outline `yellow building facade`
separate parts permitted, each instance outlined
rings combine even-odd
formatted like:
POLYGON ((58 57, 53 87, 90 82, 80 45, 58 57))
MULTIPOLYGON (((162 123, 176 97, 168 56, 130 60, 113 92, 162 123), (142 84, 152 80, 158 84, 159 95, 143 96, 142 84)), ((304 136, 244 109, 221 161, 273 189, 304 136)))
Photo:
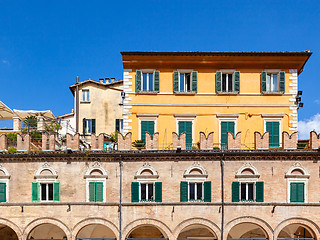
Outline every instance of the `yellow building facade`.
POLYGON ((234 134, 242 132, 241 136, 242 148, 252 148, 254 141, 254 132, 269 132, 270 147, 281 147, 281 134, 283 130, 289 133, 297 132, 298 112, 298 103, 295 99, 298 95, 298 77, 311 54, 308 50, 301 52, 121 52, 123 60, 123 76, 125 97, 123 109, 124 133, 132 132, 132 140, 144 139, 144 132, 159 132, 159 144, 161 149, 169 149, 172 142, 172 132, 187 132, 187 147, 191 148, 196 147, 199 140, 199 132, 209 133, 214 131, 214 143, 217 148, 224 148, 226 143, 226 134, 229 130, 234 134))

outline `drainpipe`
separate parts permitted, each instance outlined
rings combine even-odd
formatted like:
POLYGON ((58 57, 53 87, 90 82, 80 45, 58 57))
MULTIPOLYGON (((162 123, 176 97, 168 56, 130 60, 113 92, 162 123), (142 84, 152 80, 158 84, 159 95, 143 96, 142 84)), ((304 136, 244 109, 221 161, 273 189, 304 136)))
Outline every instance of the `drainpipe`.
POLYGON ((221 170, 221 240, 224 240, 224 157, 225 157, 223 152, 220 162, 221 170))
POLYGON ((76 80, 76 94, 75 92, 76 96, 76 107, 75 105, 76 110, 74 111, 76 111, 75 116, 76 114, 76 133, 80 132, 79 131, 79 89, 78 85, 79 81, 79 77, 77 75, 76 80))
POLYGON ((122 171, 123 163, 121 158, 121 154, 120 156, 120 163, 119 161, 120 167, 120 194, 119 211, 119 240, 122 240, 122 171))

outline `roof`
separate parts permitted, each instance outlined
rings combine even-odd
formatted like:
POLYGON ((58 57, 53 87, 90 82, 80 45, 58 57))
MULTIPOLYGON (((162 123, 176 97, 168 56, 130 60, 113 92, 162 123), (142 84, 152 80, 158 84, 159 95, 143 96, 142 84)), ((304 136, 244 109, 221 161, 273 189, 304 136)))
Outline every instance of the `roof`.
POLYGON ((42 116, 47 119, 54 119, 55 117, 51 111, 51 110, 38 111, 34 110, 18 110, 14 109, 13 111, 15 114, 17 116, 22 119, 24 119, 29 116, 42 116))
POLYGON ((72 116, 76 113, 72 112, 71 113, 67 113, 62 115, 57 116, 57 118, 62 118, 72 116))
POLYGON ((242 52, 221 51, 223 52, 217 51, 180 51, 182 52, 176 51, 171 52, 161 51, 122 51, 121 54, 124 55, 146 55, 153 56, 160 55, 164 56, 168 55, 175 56, 297 56, 295 55, 312 56, 312 51, 311 53, 309 49, 305 51, 252 51, 248 52, 240 51, 242 52))
MULTIPOLYGON (((99 81, 94 80, 89 78, 88 80, 83 81, 79 82, 78 85, 82 85, 89 83, 93 83, 98 85, 101 86, 109 87, 117 84, 123 83, 123 82, 122 78, 121 80, 116 80, 112 82, 108 83, 102 83, 99 81)), ((73 94, 74 90, 73 90, 77 85, 77 83, 75 84, 74 84, 70 86, 69 87, 70 90, 73 94)))
POLYGON ((14 115, 13 111, 2 102, 0 100, 0 120, 11 120, 14 116, 14 115))

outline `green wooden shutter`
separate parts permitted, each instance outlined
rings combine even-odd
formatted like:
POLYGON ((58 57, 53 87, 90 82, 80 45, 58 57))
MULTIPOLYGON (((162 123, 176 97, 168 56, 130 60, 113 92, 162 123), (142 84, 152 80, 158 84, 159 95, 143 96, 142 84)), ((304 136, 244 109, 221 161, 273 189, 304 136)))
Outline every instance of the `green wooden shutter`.
POLYGON ((304 194, 305 196, 304 191, 304 187, 305 189, 304 183, 297 183, 297 202, 304 202, 305 198, 304 200, 304 194))
POLYGON ((240 200, 240 182, 232 182, 232 202, 239 202, 240 200))
POLYGON ((256 202, 264 202, 264 182, 260 181, 258 182, 256 182, 256 202))
POLYGON ((89 202, 95 202, 95 183, 93 182, 89 182, 89 202))
POLYGON ((135 85, 136 89, 136 92, 140 92, 141 90, 141 85, 142 71, 140 70, 136 70, 136 85, 135 83, 136 87, 135 85))
POLYGON ((179 92, 179 73, 178 71, 174 71, 173 74, 173 92, 179 92))
POLYGON ((154 133, 154 126, 155 122, 153 121, 148 121, 148 125, 147 130, 151 135, 152 137, 154 133))
POLYGON ((181 181, 180 186, 180 202, 188 202, 188 182, 184 181, 181 181))
POLYGON ((281 71, 280 73, 279 71, 279 92, 280 92, 284 93, 285 91, 285 72, 281 71))
POLYGON ((87 119, 83 118, 83 135, 85 135, 86 131, 86 120, 87 119))
POLYGON ((261 74, 261 92, 266 92, 266 79, 267 75, 266 71, 262 71, 261 74))
POLYGON ((132 202, 139 202, 139 182, 132 182, 131 187, 131 198, 132 202))
POLYGON ((240 91, 240 71, 235 71, 234 74, 234 92, 235 92, 239 93, 240 91))
POLYGON ((153 78, 154 76, 154 90, 155 92, 159 92, 160 86, 160 71, 154 71, 153 78))
POLYGON ((120 119, 115 119, 115 131, 121 132, 120 131, 120 119))
POLYGON ((162 182, 155 182, 155 202, 162 202, 162 182))
POLYGON ((95 135, 96 131, 96 119, 92 119, 91 122, 92 120, 92 133, 94 133, 95 135))
POLYGON ((0 202, 6 202, 6 183, 0 183, 0 202))
POLYGON ((197 92, 197 86, 198 72, 196 71, 192 71, 191 73, 192 87, 192 92, 197 92))
POLYGON ((148 121, 141 121, 141 140, 145 140, 145 133, 148 132, 148 124, 149 126, 148 121))
POLYGON ((211 181, 205 181, 204 184, 204 202, 211 202, 211 181))
POLYGON ((95 202, 103 202, 103 182, 95 182, 95 202))
POLYGON ((32 202, 38 202, 39 200, 39 183, 37 182, 33 182, 32 185, 32 202))
POLYGON ((227 138, 228 126, 228 122, 224 121, 221 121, 221 147, 222 151, 224 149, 226 149, 227 145, 227 138))
POLYGON ((276 121, 270 121, 266 122, 266 131, 269 132, 269 147, 278 147, 280 146, 279 141, 280 137, 279 128, 280 123, 276 121))
POLYGON ((297 188, 296 183, 290 183, 290 202, 297 202, 297 188))
POLYGON ((60 183, 58 182, 54 182, 53 185, 53 201, 58 202, 60 201, 60 183))
POLYGON ((179 121, 178 123, 178 127, 179 133, 178 131, 179 136, 180 138, 180 136, 184 131, 185 133, 185 121, 179 121))
POLYGON ((185 125, 186 137, 186 148, 190 150, 192 147, 192 121, 186 121, 185 125))
POLYGON ((216 92, 219 93, 222 91, 222 72, 220 71, 216 71, 216 92))

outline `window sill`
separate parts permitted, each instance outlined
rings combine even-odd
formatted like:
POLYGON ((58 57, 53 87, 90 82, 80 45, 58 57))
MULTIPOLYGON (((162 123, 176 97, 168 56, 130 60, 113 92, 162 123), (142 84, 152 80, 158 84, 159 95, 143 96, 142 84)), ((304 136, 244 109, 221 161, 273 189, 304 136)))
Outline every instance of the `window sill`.
POLYGON ((240 93, 238 92, 219 92, 216 94, 221 95, 237 95, 240 93))
POLYGON ((187 202, 196 203, 201 203, 205 201, 203 200, 190 200, 187 202))
POLYGON ((149 91, 151 92, 145 91, 139 91, 141 92, 136 92, 136 94, 150 95, 157 95, 158 93, 159 92, 149 91))
POLYGON ((152 203, 156 201, 152 200, 141 200, 138 202, 143 203, 152 203))
POLYGON ((196 92, 174 92, 175 95, 196 95, 196 92))
POLYGON ((80 101, 81 104, 90 104, 92 102, 90 101, 80 101))
POLYGON ((282 92, 262 92, 262 95, 268 95, 279 96, 285 94, 282 92))

